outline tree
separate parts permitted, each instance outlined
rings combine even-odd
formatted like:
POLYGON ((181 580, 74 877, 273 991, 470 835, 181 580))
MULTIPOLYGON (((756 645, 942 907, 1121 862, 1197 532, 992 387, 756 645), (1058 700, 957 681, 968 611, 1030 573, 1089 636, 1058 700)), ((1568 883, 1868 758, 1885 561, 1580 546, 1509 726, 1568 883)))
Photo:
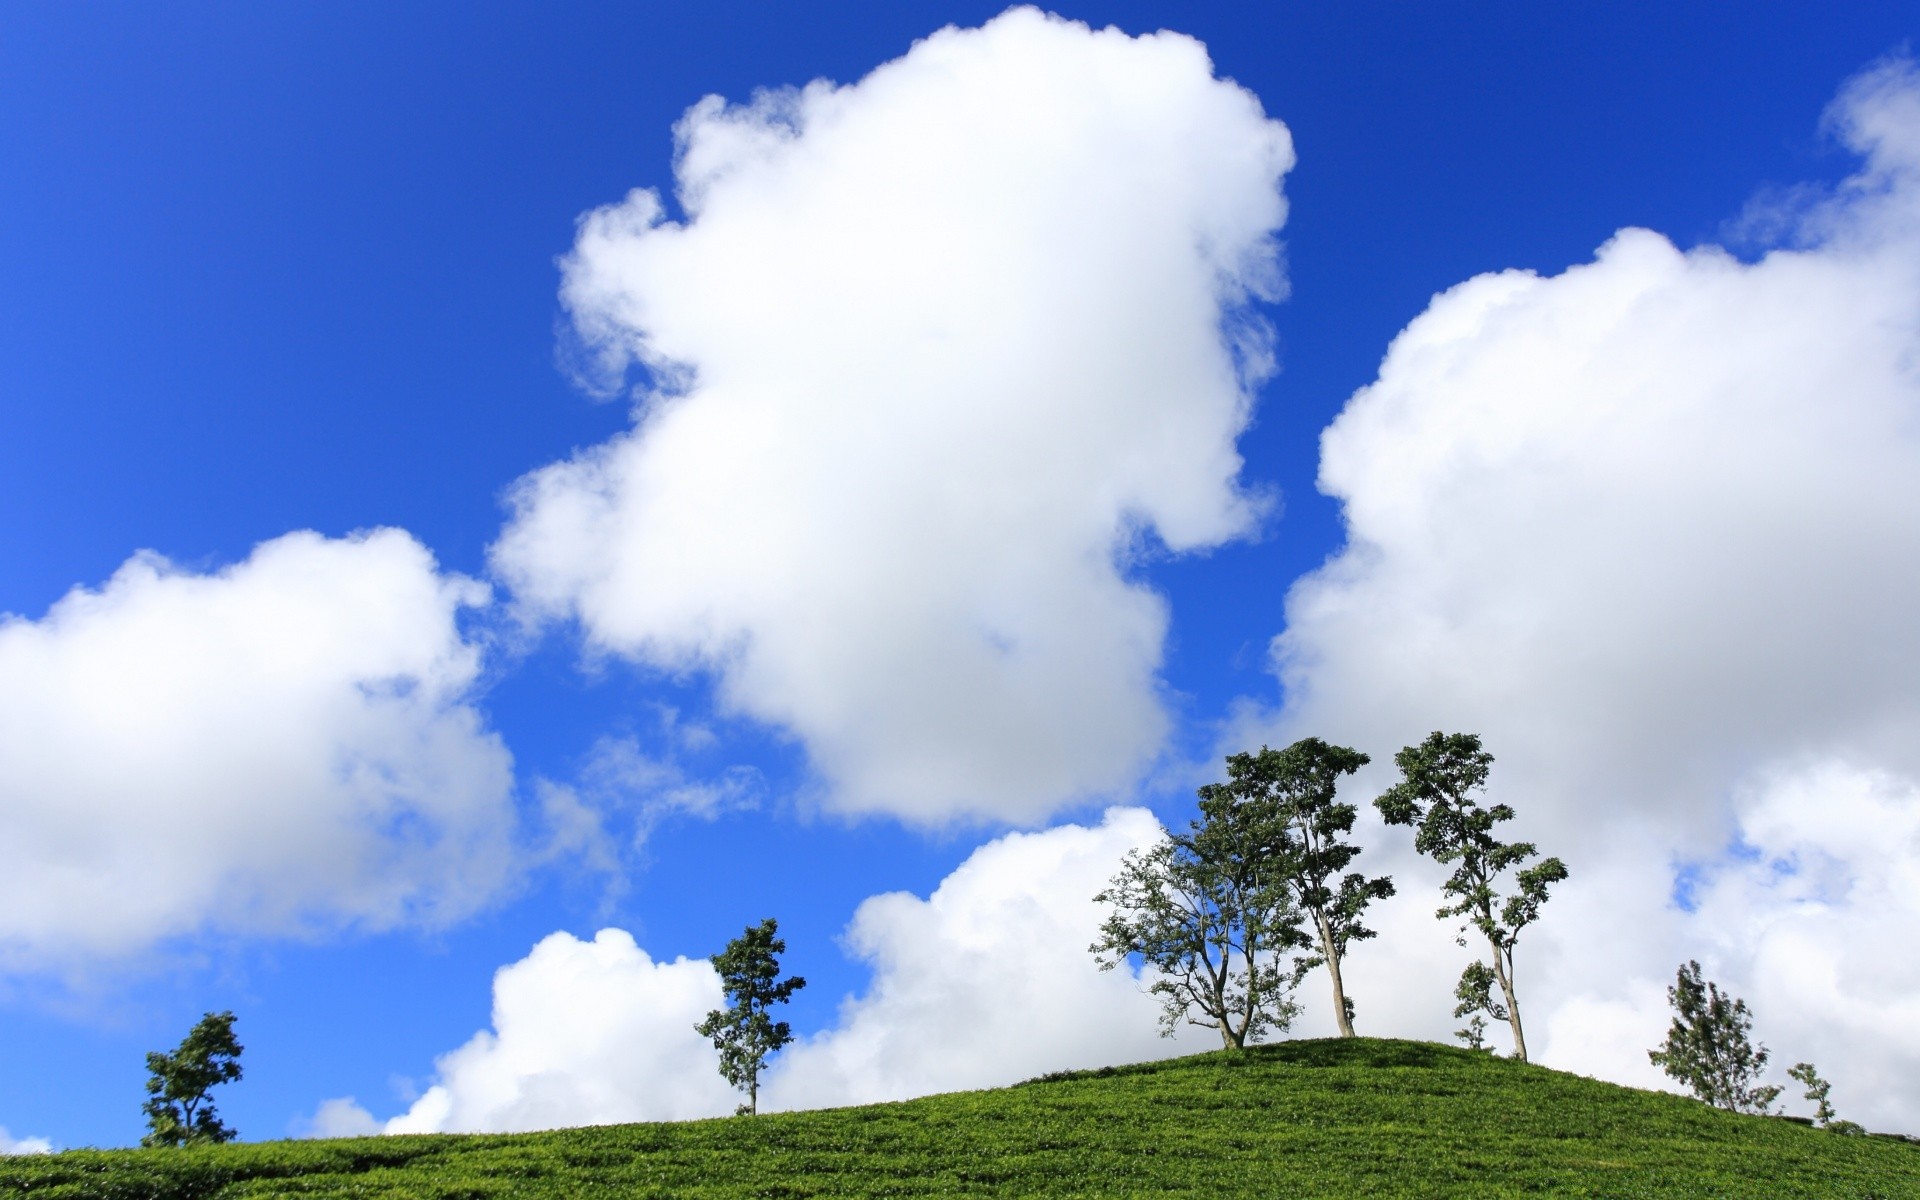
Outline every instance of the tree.
POLYGON ((710 1011, 695 1031, 710 1038, 720 1054, 720 1074, 734 1087, 748 1091, 749 1100, 736 1111, 743 1115, 757 1114, 757 1084, 767 1058, 793 1040, 788 1022, 771 1020, 771 1005, 787 1002, 793 993, 807 984, 800 976, 780 980, 778 956, 786 951, 785 941, 777 937, 777 922, 770 917, 756 926, 750 926, 710 960, 719 974, 730 1008, 710 1011))
POLYGON ((1479 931, 1488 943, 1492 961, 1468 966, 1455 993, 1461 1001, 1456 1017, 1479 1011, 1510 1024, 1516 1059, 1528 1059, 1515 985, 1514 948, 1521 930, 1537 919, 1550 885, 1567 879, 1568 871, 1557 857, 1516 871, 1513 894, 1502 898, 1495 889, 1500 876, 1538 855, 1532 842, 1501 843, 1493 834, 1494 826, 1515 816, 1505 803, 1483 809, 1472 795, 1484 786, 1493 760, 1474 735, 1434 733, 1418 746, 1405 747, 1394 757, 1403 779, 1374 801, 1388 824, 1416 826, 1416 850, 1440 863, 1459 864, 1441 890, 1453 900, 1437 911, 1438 919, 1464 918, 1456 941, 1465 946, 1468 927, 1479 931), (1494 1000, 1486 973, 1500 985, 1504 1005, 1494 1000))
POLYGON ((1224 1047, 1240 1049, 1267 1029, 1286 1029, 1299 1011, 1290 994, 1315 961, 1289 956, 1310 944, 1283 874, 1269 852, 1277 836, 1270 811, 1238 803, 1232 794, 1211 786, 1201 789, 1202 820, 1192 822, 1186 835, 1167 835, 1149 849, 1128 851, 1108 887, 1093 898, 1112 907, 1097 941, 1089 947, 1103 970, 1112 970, 1136 954, 1157 974, 1149 989, 1161 998, 1161 1035, 1170 1037, 1181 1022, 1218 1031, 1224 1047))
POLYGON ((1213 792, 1261 814, 1279 838, 1276 844, 1267 848, 1318 942, 1318 954, 1308 965, 1327 965, 1337 1026, 1342 1036, 1354 1036, 1352 1003, 1345 993, 1341 965, 1349 942, 1376 936, 1359 920, 1367 904, 1395 893, 1391 879, 1344 872, 1361 850, 1347 840, 1356 818, 1356 806, 1336 801, 1338 781, 1371 761, 1367 754, 1308 737, 1278 751, 1263 746, 1258 754, 1241 753, 1226 758, 1230 781, 1201 790, 1203 797, 1213 792))
POLYGON ((1698 961, 1689 961, 1678 969, 1676 983, 1667 990, 1675 1015, 1664 1043, 1648 1053, 1651 1061, 1702 1101, 1733 1112, 1766 1113, 1783 1088, 1759 1084, 1770 1055, 1764 1044, 1756 1048, 1750 1040, 1751 1016, 1744 1001, 1721 992, 1715 983, 1702 980, 1698 961))
POLYGON ((142 1139, 142 1146, 175 1146, 232 1141, 238 1134, 220 1121, 209 1093, 214 1086, 239 1080, 243 1073, 238 1061, 243 1049, 233 1036, 234 1013, 206 1013, 172 1054, 153 1052, 145 1057, 150 1076, 145 1087, 149 1097, 144 1106, 150 1130, 142 1139))
POLYGON ((1456 1006, 1453 1016, 1469 1018, 1467 1025, 1454 1033, 1468 1048, 1476 1050, 1492 1050, 1485 1042, 1486 1017, 1491 1016, 1495 1020, 1507 1020, 1508 1011, 1492 997, 1491 990, 1496 980, 1494 973, 1483 961, 1475 960, 1463 973, 1456 986, 1456 1006))
POLYGON ((1816 1105, 1815 1120, 1821 1128, 1840 1134, 1857 1135, 1865 1131, 1855 1122, 1837 1119, 1837 1114, 1830 1101, 1831 1084, 1820 1077, 1812 1063, 1800 1062, 1789 1068, 1788 1076, 1805 1087, 1804 1098, 1816 1105))

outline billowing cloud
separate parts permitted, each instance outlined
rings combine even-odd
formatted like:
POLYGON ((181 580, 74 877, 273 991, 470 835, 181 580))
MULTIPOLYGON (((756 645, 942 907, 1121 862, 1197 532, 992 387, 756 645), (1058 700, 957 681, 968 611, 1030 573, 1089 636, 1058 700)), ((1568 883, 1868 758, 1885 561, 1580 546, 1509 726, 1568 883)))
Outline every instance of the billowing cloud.
MULTIPOLYGON (((1623 229, 1590 262, 1549 278, 1517 270, 1477 277, 1441 295, 1393 342, 1374 383, 1358 392, 1323 437, 1321 487, 1343 504, 1350 538, 1340 555, 1292 588, 1274 658, 1287 694, 1280 722, 1252 736, 1323 735, 1387 756, 1437 728, 1478 731, 1498 758, 1494 791, 1521 811, 1515 830, 1568 860, 1574 876, 1521 953, 1546 1058, 1640 1082, 1665 1023, 1665 989, 1679 960, 1696 956, 1750 1004, 1781 1065, 1812 1056, 1833 1079, 1840 1108, 1870 1122, 1920 1127, 1920 1055, 1903 946, 1919 923, 1920 690, 1920 314, 1920 77, 1898 60, 1854 80, 1830 114, 1831 125, 1864 162, 1852 179, 1794 213, 1787 244, 1748 262, 1710 244, 1684 252, 1650 230, 1623 229)), ((1404 979, 1392 1025, 1444 1036, 1450 979, 1466 952, 1418 957, 1405 938, 1445 939, 1430 917, 1433 878, 1400 859, 1408 878, 1367 970, 1404 979)))
POLYGON ((499 970, 494 981, 493 1026, 438 1061, 438 1080, 405 1113, 386 1124, 387 1132, 522 1130, 653 1119, 680 1119, 729 1113, 739 1098, 718 1074, 716 1051, 693 1030, 706 1013, 725 1004, 718 976, 706 960, 653 961, 624 930, 604 929, 589 943, 562 932, 543 939, 526 958, 499 970))
MULTIPOLYGON (((893 1099, 955 1089, 1009 1084, 1048 1071, 1147 1059, 1217 1045, 1208 1031, 1186 1030, 1172 1042, 1157 1036, 1158 1001, 1125 969, 1101 973, 1089 951, 1102 915, 1090 897, 1108 882, 1126 851, 1158 838, 1161 827, 1144 809, 1113 809, 1098 827, 1065 825, 1037 833, 1009 835, 980 847, 926 898, 897 893, 872 897, 860 907, 848 930, 847 945, 874 969, 868 990, 843 1002, 835 1027, 802 1039, 775 1058, 763 1084, 763 1108, 805 1108, 893 1099)), ((387 1132, 524 1129, 728 1114, 740 1098, 718 1077, 716 1053, 692 1028, 723 1001, 720 981, 707 960, 655 962, 624 931, 608 929, 588 943, 557 932, 495 976, 493 1026, 439 1061, 437 1082, 404 1113, 383 1125, 387 1132)), ((351 1099, 328 1100, 306 1125, 320 1136, 371 1130, 375 1119, 351 1099)))
POLYGON ((512 772, 508 753, 469 701, 481 657, 459 628, 460 611, 488 602, 482 584, 438 571, 430 554, 403 531, 381 530, 339 540, 297 532, 260 545, 246 561, 208 574, 183 570, 152 554, 135 555, 100 589, 76 588, 39 619, 0 619, 0 797, 8 833, 0 848, 0 964, 19 969, 66 968, 148 950, 165 939, 201 931, 286 934, 349 926, 439 925, 468 913, 497 893, 513 868, 512 772))
POLYGON ((529 612, 578 618, 594 648, 665 669, 712 671, 722 706, 798 735, 838 807, 937 822, 965 815, 1032 821, 1067 801, 1126 789, 1157 752, 1167 726, 1156 682, 1167 621, 1164 600, 1128 573, 1141 548, 1200 549, 1247 532, 1261 505, 1239 488, 1235 439, 1249 418, 1249 384, 1270 368, 1265 332, 1245 306, 1279 293, 1280 178, 1293 162, 1289 136, 1244 89, 1215 77, 1203 46, 1173 33, 1131 39, 1019 8, 977 30, 944 29, 856 84, 762 93, 745 106, 704 99, 677 126, 678 222, 650 190, 588 215, 566 265, 563 298, 599 368, 612 378, 637 361, 653 379, 629 433, 520 480, 493 565, 529 612))

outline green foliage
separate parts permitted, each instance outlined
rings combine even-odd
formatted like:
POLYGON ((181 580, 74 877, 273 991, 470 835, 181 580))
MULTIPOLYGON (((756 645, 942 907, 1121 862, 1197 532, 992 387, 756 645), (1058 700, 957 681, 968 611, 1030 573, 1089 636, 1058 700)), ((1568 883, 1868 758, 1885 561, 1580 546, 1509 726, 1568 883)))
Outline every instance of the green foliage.
POLYGON ((143 1107, 150 1127, 141 1144, 150 1147, 172 1147, 232 1141, 237 1133, 220 1121, 210 1096, 212 1087, 240 1079, 243 1073, 238 1061, 243 1049, 233 1036, 234 1013, 206 1013, 172 1054, 150 1052, 145 1059, 150 1075, 145 1088, 149 1097, 143 1107))
POLYGON ((1675 1014, 1663 1045, 1649 1052, 1650 1060, 1704 1102, 1733 1112, 1764 1113, 1783 1090, 1780 1086, 1759 1084, 1770 1055, 1765 1045, 1755 1047, 1750 1038, 1751 1016, 1744 1001, 1722 993, 1714 983, 1702 980, 1698 961, 1689 961, 1678 969, 1676 983, 1667 990, 1675 1014))
POLYGON ((1392 879, 1346 871, 1361 849, 1348 840, 1357 814, 1355 806, 1336 800, 1338 782, 1370 761, 1364 753, 1308 737, 1278 751, 1263 746, 1258 754, 1242 753, 1227 757, 1229 781, 1201 789, 1202 804, 1229 805, 1256 816, 1271 838, 1262 848, 1293 892, 1293 900, 1318 941, 1318 956, 1307 965, 1328 964, 1336 1013, 1343 1034, 1352 1035, 1352 1005, 1345 992, 1339 967, 1349 942, 1376 936, 1360 919, 1370 902, 1393 895, 1392 879))
POLYGON ((1453 1016, 1469 1018, 1469 1025, 1456 1033, 1470 1049, 1486 1049, 1484 1038, 1488 1016, 1497 1021, 1509 1020, 1509 1012, 1491 994, 1497 979, 1495 973, 1483 962, 1476 960, 1465 968, 1457 985, 1455 994, 1457 1002, 1453 1016))
POLYGON ((1168 835, 1151 848, 1127 852, 1116 875, 1094 901, 1111 906, 1098 938, 1089 948, 1103 970, 1112 970, 1136 955, 1151 969, 1150 991, 1162 1000, 1161 1033, 1169 1037, 1181 1022, 1218 1031, 1226 1048, 1242 1048, 1266 1031, 1287 1029, 1300 1010, 1290 994, 1318 959, 1297 953, 1312 946, 1284 872, 1276 863, 1272 846, 1285 840, 1284 827, 1271 807, 1242 803, 1228 788, 1213 784, 1200 790, 1202 817, 1183 835, 1168 835))
POLYGON ((772 918, 750 927, 711 958, 731 1007, 710 1011, 695 1031, 711 1039, 720 1054, 720 1073, 734 1087, 748 1091, 749 1099, 736 1115, 757 1114, 757 1081, 768 1057, 793 1040, 788 1022, 771 1020, 771 1005, 787 1002, 793 993, 806 985, 803 977, 779 978, 778 955, 785 952, 785 942, 777 936, 777 922, 772 918))
POLYGON ((1804 1098, 1816 1105, 1815 1120, 1820 1127, 1829 1131, 1846 1135, 1858 1135, 1864 1132, 1861 1126, 1851 1121, 1839 1120, 1830 1100, 1831 1084, 1820 1077, 1813 1064, 1801 1061, 1788 1070, 1789 1077, 1805 1087, 1804 1098))
POLYGON ((1452 899, 1435 914, 1440 919, 1462 918, 1458 941, 1465 946, 1467 929, 1477 930, 1488 943, 1493 962, 1479 967, 1501 984, 1516 1057, 1527 1058, 1513 969, 1514 948, 1521 931, 1537 919, 1551 885, 1565 880, 1569 873, 1559 858, 1547 858, 1528 868, 1521 865, 1538 854, 1537 847, 1528 842, 1502 843, 1494 834, 1494 827, 1516 815, 1508 804, 1482 807, 1474 797, 1485 785, 1493 760, 1475 735, 1434 732, 1420 745, 1403 748, 1395 757, 1403 778, 1374 801, 1386 823, 1416 827, 1415 850, 1443 864, 1458 864, 1441 890, 1452 899), (1514 891, 1503 898, 1497 889, 1501 875, 1514 870, 1514 891))
POLYGON ((506 1135, 416 1136, 196 1147, 181 1151, 82 1151, 0 1160, 0 1196, 122 1200, 239 1200, 283 1196, 321 1200, 551 1200, 589 1195, 715 1200, 737 1197, 1130 1196, 1217 1200, 1283 1196, 1300 1200, 1506 1200, 1538 1196, 1675 1200, 1913 1200, 1920 1195, 1920 1147, 1880 1137, 1841 1138, 1789 1122, 1726 1114, 1681 1097, 1634 1090, 1444 1046, 1360 1038, 1301 1041, 1058 1076, 1011 1088, 828 1111, 506 1135))
POLYGON ((1485 1038, 1487 1023, 1484 1017, 1476 1012, 1471 1015, 1466 1026, 1455 1031, 1455 1035, 1467 1049, 1475 1051, 1490 1051, 1491 1047, 1486 1044, 1485 1038))

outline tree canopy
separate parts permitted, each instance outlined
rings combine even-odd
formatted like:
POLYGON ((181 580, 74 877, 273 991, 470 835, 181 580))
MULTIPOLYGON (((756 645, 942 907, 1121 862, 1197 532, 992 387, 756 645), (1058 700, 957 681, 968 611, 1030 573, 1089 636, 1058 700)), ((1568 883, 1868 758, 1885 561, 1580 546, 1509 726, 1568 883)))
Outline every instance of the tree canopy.
POLYGON ((142 1139, 142 1146, 175 1146, 232 1141, 238 1133, 220 1121, 209 1092, 217 1085, 239 1080, 243 1073, 238 1061, 243 1049, 233 1035, 234 1016, 232 1012, 206 1013, 172 1053, 150 1052, 145 1059, 150 1075, 145 1088, 149 1097, 143 1107, 150 1129, 142 1139))
POLYGON ((1299 1011, 1290 994, 1316 960, 1296 954, 1311 945, 1284 873, 1274 860, 1272 849, 1284 836, 1270 807, 1244 803, 1229 789, 1201 788, 1201 816, 1183 835, 1168 834, 1151 848, 1129 851, 1108 887, 1093 898, 1111 909, 1091 950, 1102 969, 1111 970, 1137 955, 1153 973, 1149 989, 1162 1000, 1161 1032, 1170 1037, 1181 1022, 1218 1031, 1224 1047, 1241 1048, 1268 1029, 1286 1029, 1299 1011))

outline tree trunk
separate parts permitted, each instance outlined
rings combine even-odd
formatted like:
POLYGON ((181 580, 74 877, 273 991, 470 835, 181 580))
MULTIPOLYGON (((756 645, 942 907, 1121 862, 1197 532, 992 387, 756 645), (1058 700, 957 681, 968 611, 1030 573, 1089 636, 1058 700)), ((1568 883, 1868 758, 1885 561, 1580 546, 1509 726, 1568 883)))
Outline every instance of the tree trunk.
POLYGON ((1319 916, 1317 920, 1323 952, 1331 981, 1337 1026, 1341 1037, 1354 1037, 1355 1033, 1348 1011, 1340 965, 1330 925, 1324 916, 1319 916))
POLYGON ((1514 1044, 1514 1057, 1523 1062, 1529 1061, 1523 1031, 1521 1017, 1512 980, 1510 957, 1510 950, 1503 951, 1501 947, 1490 939, 1490 944, 1493 954, 1493 964, 1504 995, 1514 1044))
POLYGON ((1230 975, 1231 946, 1223 941, 1215 946, 1219 953, 1217 968, 1210 955, 1207 959, 1208 979, 1212 1000, 1211 1015, 1214 1015, 1223 1039, 1223 1049, 1243 1049, 1249 1021, 1242 1021, 1238 1029, 1234 1028, 1233 1013, 1228 1006, 1227 993, 1230 975))

